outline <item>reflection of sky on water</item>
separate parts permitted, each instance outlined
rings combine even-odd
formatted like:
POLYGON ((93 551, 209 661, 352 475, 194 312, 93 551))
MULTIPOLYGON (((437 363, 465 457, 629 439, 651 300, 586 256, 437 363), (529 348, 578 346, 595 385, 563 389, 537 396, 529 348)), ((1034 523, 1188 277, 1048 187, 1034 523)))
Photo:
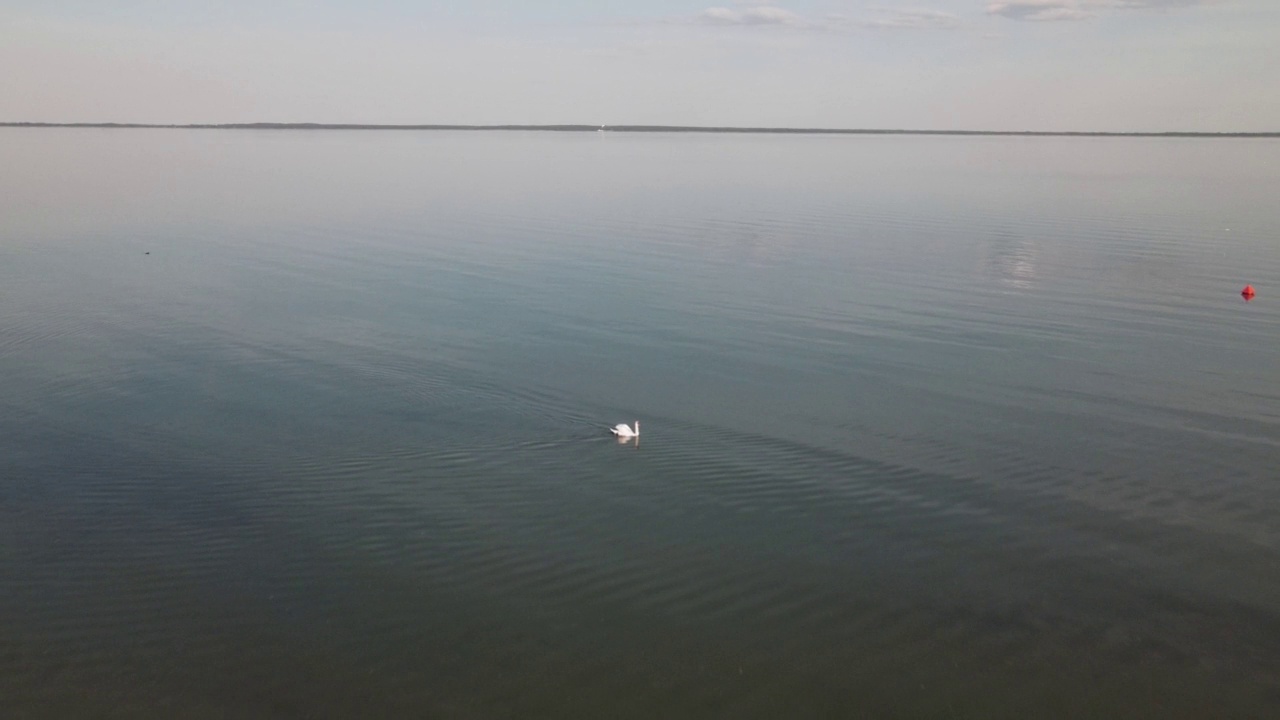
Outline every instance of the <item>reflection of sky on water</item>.
POLYGON ((214 715, 270 714, 277 688, 293 688, 291 715, 392 716, 461 708, 477 716, 608 715, 613 708, 653 707, 652 715, 734 714, 703 701, 714 695, 763 717, 820 715, 854 705, 875 716, 1037 715, 1050 677, 1057 697, 1100 697, 1097 677, 1113 677, 1114 716, 1140 715, 1157 694, 1194 716, 1267 716, 1278 678, 1248 674, 1257 657, 1276 657, 1280 497, 1274 492, 1280 329, 1267 288, 1279 286, 1277 144, 996 138, 850 138, 540 133, 0 131, 0 196, 8 200, 0 234, 0 520, 35 552, 0 553, 0 596, 0 694, 12 716, 91 717, 114 692, 137 708, 194 706, 214 715), (209 705, 256 676, 267 685, 243 704, 209 705), (672 672, 744 657, 721 677, 697 672, 675 687, 672 672), (610 695, 587 708, 547 700, 579 697, 583 677, 610 695), (613 422, 643 423, 657 434, 607 442, 613 422), (1154 682, 1131 692, 1135 651, 1154 682), (61 713, 37 706, 40 693, 73 698, 61 713), (1245 309, 1238 295, 1246 271, 1261 296, 1245 309), (1198 674, 1205 656, 1225 670, 1198 674), (898 674, 912 687, 878 687, 898 674))
POLYGON ((987 265, 988 271, 1001 286, 1021 290, 1026 290, 1032 287, 1037 278, 1037 254, 1035 245, 1028 236, 1008 231, 993 233, 988 248, 989 255, 987 265))

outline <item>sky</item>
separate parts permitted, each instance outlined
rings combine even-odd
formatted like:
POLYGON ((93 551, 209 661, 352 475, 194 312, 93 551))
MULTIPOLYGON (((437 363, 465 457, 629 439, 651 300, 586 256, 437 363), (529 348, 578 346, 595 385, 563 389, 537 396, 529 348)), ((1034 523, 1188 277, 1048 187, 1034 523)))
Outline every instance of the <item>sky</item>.
POLYGON ((190 123, 283 122, 450 124, 655 124, 866 128, 1112 131, 1280 131, 1280 0, 469 0, 0 0, 0 121, 190 123))

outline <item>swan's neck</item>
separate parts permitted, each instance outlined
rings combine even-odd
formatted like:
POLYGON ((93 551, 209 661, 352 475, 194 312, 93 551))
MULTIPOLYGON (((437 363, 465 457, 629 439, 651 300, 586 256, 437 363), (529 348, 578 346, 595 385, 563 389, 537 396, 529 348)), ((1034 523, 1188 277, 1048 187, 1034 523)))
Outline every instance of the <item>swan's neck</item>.
POLYGON ((640 431, 638 420, 634 421, 634 434, 638 436, 639 434, 639 429, 640 431))

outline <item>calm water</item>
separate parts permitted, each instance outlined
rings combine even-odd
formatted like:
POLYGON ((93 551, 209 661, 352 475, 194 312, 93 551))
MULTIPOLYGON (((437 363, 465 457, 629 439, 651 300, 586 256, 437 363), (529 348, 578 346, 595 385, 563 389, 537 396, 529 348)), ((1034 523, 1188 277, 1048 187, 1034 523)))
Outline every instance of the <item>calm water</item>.
POLYGON ((1219 140, 60 130, 0 130, 0 674, 6 718, 1274 717, 1280 700, 1280 141, 1219 140), (638 418, 642 441, 618 444, 604 428, 638 418))

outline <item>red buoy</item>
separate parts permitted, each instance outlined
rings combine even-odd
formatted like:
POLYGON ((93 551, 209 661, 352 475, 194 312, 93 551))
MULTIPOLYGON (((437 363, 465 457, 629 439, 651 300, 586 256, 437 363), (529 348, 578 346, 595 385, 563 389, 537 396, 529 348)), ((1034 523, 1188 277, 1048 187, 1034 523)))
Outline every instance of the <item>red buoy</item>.
POLYGON ((1255 291, 1252 285, 1246 285, 1241 292, 1242 297, 1247 301, 1251 300, 1255 295, 1255 291))

